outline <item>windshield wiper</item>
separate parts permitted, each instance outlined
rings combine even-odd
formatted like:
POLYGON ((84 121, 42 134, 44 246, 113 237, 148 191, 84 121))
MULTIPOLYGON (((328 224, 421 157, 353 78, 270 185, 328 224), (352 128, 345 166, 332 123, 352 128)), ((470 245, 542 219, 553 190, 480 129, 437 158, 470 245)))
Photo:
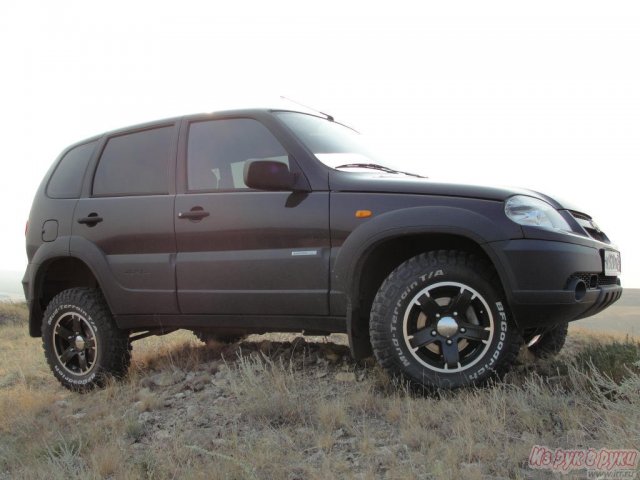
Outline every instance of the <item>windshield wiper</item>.
POLYGON ((333 168, 337 169, 342 168, 360 168, 376 170, 381 171, 388 173, 399 174, 421 178, 428 178, 422 175, 401 171, 395 170, 378 164, 372 163, 351 163, 349 164, 344 164, 333 168))

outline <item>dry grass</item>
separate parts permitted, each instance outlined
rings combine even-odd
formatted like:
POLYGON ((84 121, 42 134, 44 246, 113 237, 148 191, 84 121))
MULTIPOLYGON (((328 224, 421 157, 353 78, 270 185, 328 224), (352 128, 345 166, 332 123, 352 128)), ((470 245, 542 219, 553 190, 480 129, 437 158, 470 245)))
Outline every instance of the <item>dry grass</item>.
MULTIPOLYGON (((346 357, 344 340, 317 338, 307 343, 288 335, 252 337, 239 345, 202 345, 188 331, 136 342, 131 373, 123 382, 113 382, 107 388, 84 395, 72 394, 59 386, 45 365, 39 339, 29 339, 23 319, 0 325, 0 478, 52 479, 151 478, 275 479, 390 478, 539 478, 541 473, 530 470, 526 463, 532 444, 571 448, 640 448, 640 347, 629 339, 593 337, 584 332, 572 332, 566 350, 556 359, 538 363, 524 357, 505 381, 488 388, 420 396, 393 382, 373 364, 356 364, 346 357)), ((23 306, 5 307, 17 318, 24 318, 23 306)))
POLYGON ((0 326, 9 325, 26 324, 28 315, 26 304, 25 302, 0 302, 0 326))

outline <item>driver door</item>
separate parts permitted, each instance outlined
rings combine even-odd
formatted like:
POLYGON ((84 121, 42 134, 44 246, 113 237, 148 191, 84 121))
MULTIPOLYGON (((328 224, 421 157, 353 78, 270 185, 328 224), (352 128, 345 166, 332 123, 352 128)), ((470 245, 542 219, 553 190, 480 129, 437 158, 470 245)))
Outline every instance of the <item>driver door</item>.
POLYGON ((294 163, 275 136, 257 120, 250 118, 224 118, 187 122, 181 157, 185 175, 184 185, 178 187, 174 213, 177 248, 176 270, 178 302, 182 314, 328 315, 329 255, 329 192, 279 192, 248 189, 243 180, 244 163, 249 160, 266 159, 294 163))

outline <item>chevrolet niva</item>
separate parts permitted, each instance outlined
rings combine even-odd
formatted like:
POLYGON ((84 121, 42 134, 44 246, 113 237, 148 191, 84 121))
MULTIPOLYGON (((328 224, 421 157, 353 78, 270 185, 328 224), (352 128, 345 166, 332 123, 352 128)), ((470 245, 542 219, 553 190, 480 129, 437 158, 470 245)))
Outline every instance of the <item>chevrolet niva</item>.
POLYGON ((478 384, 506 372, 524 343, 538 356, 556 353, 563 346, 568 322, 596 314, 621 298, 621 254, 586 212, 535 191, 442 183, 388 167, 365 147, 358 133, 326 116, 284 110, 252 109, 172 118, 102 134, 66 148, 45 177, 33 201, 26 237, 29 263, 23 281, 29 309, 29 334, 42 338, 46 358, 56 378, 68 389, 86 391, 128 371, 132 340, 180 329, 191 329, 202 339, 236 340, 247 334, 269 332, 346 333, 355 359, 373 355, 390 374, 429 388, 452 388, 478 384))

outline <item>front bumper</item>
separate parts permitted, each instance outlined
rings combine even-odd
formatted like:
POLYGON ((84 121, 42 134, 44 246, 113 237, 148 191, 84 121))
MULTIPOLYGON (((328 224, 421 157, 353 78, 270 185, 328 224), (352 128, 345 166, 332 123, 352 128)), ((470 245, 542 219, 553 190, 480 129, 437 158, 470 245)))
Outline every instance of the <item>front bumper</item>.
POLYGON ((576 320, 597 314, 607 308, 621 297, 623 290, 617 277, 606 277, 603 273, 603 251, 613 247, 594 241, 588 245, 546 240, 520 239, 488 244, 503 284, 516 323, 523 329, 546 327, 554 324, 576 320), (576 292, 576 282, 585 279, 583 292, 576 292))

